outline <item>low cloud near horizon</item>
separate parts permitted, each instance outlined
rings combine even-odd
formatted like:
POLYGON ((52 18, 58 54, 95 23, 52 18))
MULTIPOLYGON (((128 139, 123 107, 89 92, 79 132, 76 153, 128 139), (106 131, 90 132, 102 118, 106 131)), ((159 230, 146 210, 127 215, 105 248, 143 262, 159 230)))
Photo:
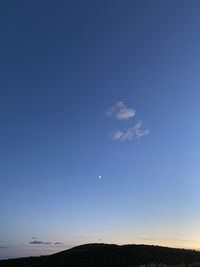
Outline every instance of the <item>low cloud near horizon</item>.
POLYGON ((59 242, 49 242, 38 240, 34 237, 35 238, 31 238, 34 239, 28 243, 30 244, 35 245, 62 245, 65 243, 59 242))
POLYGON ((54 245, 63 245, 63 243, 61 242, 54 242, 54 245))
POLYGON ((30 241, 29 244, 34 244, 38 245, 39 244, 43 244, 47 245, 48 244, 52 244, 52 242, 48 242, 37 240, 32 240, 34 241, 30 241))

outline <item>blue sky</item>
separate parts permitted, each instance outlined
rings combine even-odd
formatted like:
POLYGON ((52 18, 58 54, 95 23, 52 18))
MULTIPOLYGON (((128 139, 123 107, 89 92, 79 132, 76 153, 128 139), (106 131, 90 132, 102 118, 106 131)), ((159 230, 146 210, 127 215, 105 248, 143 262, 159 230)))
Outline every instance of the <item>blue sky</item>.
POLYGON ((111 1, 11 1, 0 2, 0 28, 1 32, 0 67, 0 119, 1 123, 0 140, 0 201, 1 205, 0 234, 0 258, 47 254, 79 244, 91 242, 126 243, 146 243, 200 249, 199 181, 200 133, 199 117, 200 81, 200 32, 199 1, 172 0, 168 1, 111 1))

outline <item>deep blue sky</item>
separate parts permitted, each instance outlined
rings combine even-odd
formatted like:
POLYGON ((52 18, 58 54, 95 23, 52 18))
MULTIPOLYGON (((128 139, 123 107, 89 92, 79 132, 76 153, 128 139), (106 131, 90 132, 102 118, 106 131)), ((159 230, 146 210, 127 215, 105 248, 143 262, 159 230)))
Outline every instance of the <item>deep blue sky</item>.
POLYGON ((0 119, 1 123, 0 140, 0 257, 17 257, 27 255, 38 255, 64 249, 78 244, 90 242, 129 243, 146 243, 195 248, 200 248, 200 220, 199 207, 200 203, 199 188, 200 126, 199 122, 200 108, 199 102, 200 98, 200 4, 199 0, 139 1, 120 0, 82 1, 52 1, 48 0, 24 1, 3 0, 0 4, 0 119), (112 140, 116 130, 125 133, 132 131, 131 140, 112 140), (117 118, 120 102, 124 107, 125 112, 136 111, 136 115, 122 119, 117 118), (134 127, 139 121, 143 122, 143 132, 149 130, 143 137, 137 138, 134 127), (28 244, 33 241, 52 242, 52 244, 28 244), (64 244, 53 245, 59 241, 64 244))

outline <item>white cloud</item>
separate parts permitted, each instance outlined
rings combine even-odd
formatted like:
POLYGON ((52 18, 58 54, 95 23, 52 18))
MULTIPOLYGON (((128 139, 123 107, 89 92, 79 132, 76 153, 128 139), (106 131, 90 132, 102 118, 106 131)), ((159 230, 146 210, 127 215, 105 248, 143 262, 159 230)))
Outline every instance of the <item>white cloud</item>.
POLYGON ((135 139, 138 140, 143 137, 149 134, 149 129, 145 129, 144 130, 142 121, 138 121, 134 126, 129 128, 126 131, 122 131, 118 130, 112 132, 111 135, 112 140, 117 141, 124 141, 131 140, 135 139))
POLYGON ((125 134, 121 131, 117 130, 115 132, 114 130, 111 134, 111 139, 116 140, 120 140, 120 138, 125 134))
POLYGON ((111 117, 112 116, 119 120, 127 120, 135 116, 136 112, 133 108, 128 108, 126 104, 123 102, 121 101, 116 104, 116 105, 111 107, 106 113, 107 115, 111 117))
MULTIPOLYGON (((125 130, 113 130, 110 135, 110 138, 115 141, 117 141, 138 140, 149 134, 149 129, 145 129, 141 120, 139 120, 131 127, 129 127, 125 130)), ((120 101, 110 108, 106 113, 109 117, 112 117, 118 120, 123 120, 127 121, 130 119, 134 118, 136 116, 136 112, 135 109, 129 107, 122 101, 120 101)))
POLYGON ((133 131, 134 129, 136 139, 139 139, 150 133, 149 129, 143 129, 143 124, 141 120, 137 122, 133 128, 133 131))

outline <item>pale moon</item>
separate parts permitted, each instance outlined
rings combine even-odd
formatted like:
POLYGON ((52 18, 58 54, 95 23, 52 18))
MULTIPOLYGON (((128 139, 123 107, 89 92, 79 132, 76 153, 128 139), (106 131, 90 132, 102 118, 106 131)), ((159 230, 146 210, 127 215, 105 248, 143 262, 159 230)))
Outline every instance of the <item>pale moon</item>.
POLYGON ((103 177, 100 175, 97 177, 100 179, 103 177))

